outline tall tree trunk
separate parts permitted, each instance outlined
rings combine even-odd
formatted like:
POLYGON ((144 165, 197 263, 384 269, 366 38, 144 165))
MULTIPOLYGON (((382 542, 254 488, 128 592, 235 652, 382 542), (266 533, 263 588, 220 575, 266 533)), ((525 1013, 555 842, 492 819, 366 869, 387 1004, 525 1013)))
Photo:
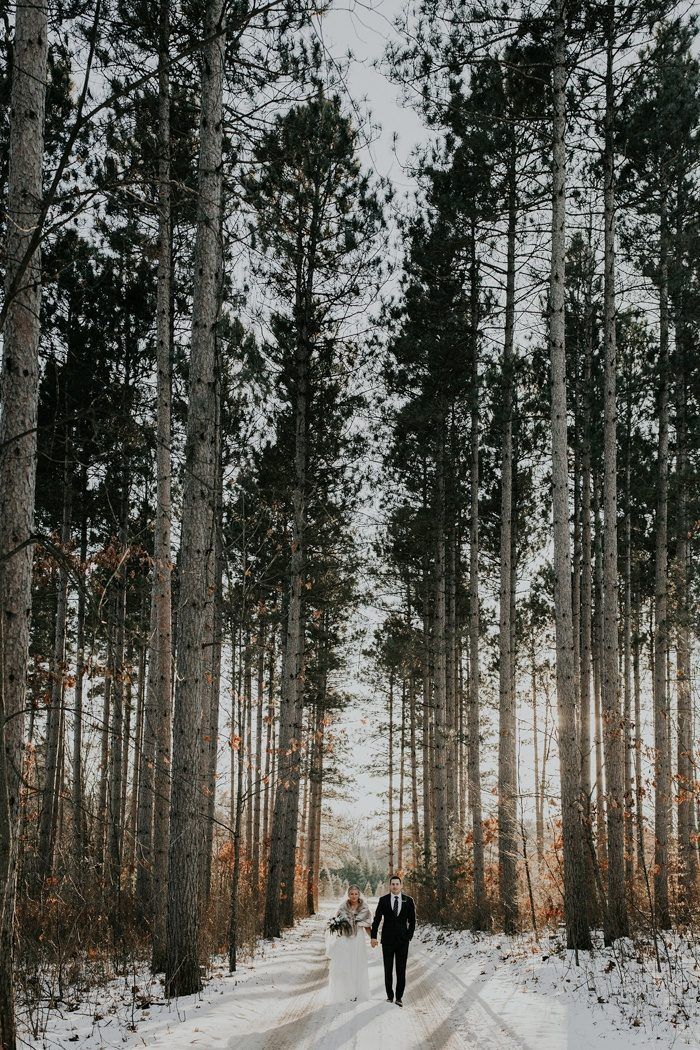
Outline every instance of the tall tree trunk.
POLYGON ((170 39, 169 6, 166 0, 161 0, 159 18, 158 216, 159 228, 157 302, 157 392, 156 515, 151 600, 151 638, 143 751, 140 777, 144 798, 139 800, 138 852, 142 859, 137 872, 137 896, 152 922, 152 969, 158 973, 166 968, 167 938, 166 928, 168 868, 170 788, 172 682, 171 497, 171 408, 172 386, 171 346, 172 330, 172 261, 170 143, 170 85, 169 62, 170 39))
POLYGON ((417 730, 416 694, 415 674, 412 667, 409 678, 409 701, 410 735, 411 790, 412 822, 411 828, 412 836, 412 869, 417 871, 419 862, 419 849, 420 837, 419 814, 418 779, 417 730))
POLYGON ((485 930, 488 926, 488 905, 486 896, 480 760, 481 743, 480 736, 480 673, 479 650, 480 621, 479 598, 479 429, 480 425, 478 355, 479 325, 479 277, 476 253, 476 226, 472 219, 470 245, 471 250, 470 273, 471 380, 470 417, 470 468, 469 613, 469 691, 468 718, 468 752, 467 759, 469 804, 472 824, 473 850, 474 907, 473 922, 474 930, 485 930))
POLYGON ((607 798, 607 834, 608 840, 607 903, 605 929, 605 940, 607 945, 628 934, 628 926, 625 893, 624 842, 624 742, 620 702, 618 634, 617 437, 617 359, 616 336, 615 248, 614 95, 613 62, 615 34, 615 2, 611 0, 608 6, 604 170, 604 349, 605 357, 604 380, 604 469, 603 493, 604 513, 603 686, 602 690, 607 798))
POLYGON ((691 616, 689 599, 688 486, 687 382, 686 373, 686 330, 683 326, 677 333, 677 354, 678 358, 676 410, 678 497, 678 535, 676 561, 678 608, 676 636, 677 686, 677 737, 679 889, 685 915, 689 916, 697 902, 698 857, 693 838, 695 827, 693 807, 694 787, 693 764, 693 716, 691 686, 691 616))
POLYGON ((569 947, 588 949, 592 945, 587 921, 583 831, 581 818, 580 765, 576 719, 576 697, 573 661, 574 644, 573 639, 569 523, 565 332, 566 188, 566 61, 565 14, 563 0, 557 0, 553 36, 552 250, 550 294, 550 343, 552 382, 551 403, 554 564, 555 588, 556 660, 564 863, 564 905, 569 947))
MULTIPOLYGON (((303 704, 302 685, 304 646, 303 596, 306 556, 306 520, 308 377, 309 361, 309 333, 304 330, 299 333, 295 356, 296 378, 294 482, 289 595, 280 697, 280 728, 277 781, 269 860, 264 927, 265 937, 279 936, 283 922, 289 926, 293 922, 294 882, 303 704)), ((298 303, 299 316, 303 315, 303 303, 298 303)))
POLYGON ((422 644, 421 649, 422 689, 422 748, 423 800, 423 861, 426 874, 430 866, 432 846, 431 796, 432 792, 430 733, 432 698, 432 679, 430 671, 430 636, 429 575, 426 560, 424 558, 423 573, 422 644))
POLYGON ((534 627, 531 629, 530 650, 531 698, 533 717, 534 782, 536 837, 536 843, 538 866, 542 866, 544 855, 544 838, 543 805, 540 788, 539 734, 537 711, 537 675, 534 627))
POLYGON ((223 94, 225 31, 223 0, 209 0, 206 10, 201 100, 197 228, 195 254, 189 394, 181 537, 177 678, 174 704, 168 886, 166 992, 170 995, 189 995, 201 988, 198 952, 198 823, 201 813, 198 766, 203 700, 211 656, 202 649, 206 618, 212 615, 212 596, 209 592, 213 571, 216 469, 215 396, 216 331, 220 284, 223 94))
POLYGON ((438 422, 437 483, 436 545, 435 550, 435 618, 434 642, 435 654, 435 745, 433 760, 433 789, 436 869, 436 885, 438 900, 442 902, 447 900, 449 887, 449 835, 447 805, 446 760, 447 741, 446 724, 446 654, 445 497, 444 447, 442 436, 445 430, 445 415, 443 411, 438 422))
POLYGON ((501 458, 499 628, 499 712, 498 791, 499 890, 505 933, 516 933, 518 917, 517 856, 516 710, 513 683, 513 667, 511 609, 512 575, 513 397, 513 352, 515 301, 516 195, 515 148, 513 143, 508 168, 508 216, 505 331, 502 365, 503 407, 501 458))
POLYGON ((107 814, 109 775, 109 764, 110 718, 112 706, 113 680, 113 658, 115 611, 114 596, 108 600, 107 623, 107 650, 103 689, 103 697, 102 718, 100 728, 100 753, 96 834, 97 870, 102 873, 104 866, 105 845, 107 834, 107 814))
POLYGON ((86 564, 87 560, 87 537, 88 527, 86 503, 87 483, 86 470, 84 466, 81 472, 81 494, 80 571, 80 583, 78 597, 76 639, 76 673, 75 677, 72 764, 73 859, 73 876, 79 889, 82 882, 84 871, 86 845, 85 834, 85 817, 83 799, 83 772, 82 757, 83 745, 82 738, 84 675, 85 671, 86 564))
POLYGON ((60 790, 60 768, 59 757, 63 717, 67 623, 68 611, 68 572, 67 563, 72 506, 71 487, 71 469, 68 450, 70 438, 67 434, 63 476, 63 497, 61 539, 63 557, 57 573, 57 592, 52 669, 52 681, 47 719, 45 767, 39 823, 38 874, 41 883, 52 875, 56 833, 54 815, 57 809, 57 796, 60 790))
POLYGON ((632 644, 634 707, 634 757, 635 779, 635 812, 637 865, 640 870, 645 870, 643 799, 642 766, 641 703, 640 658, 640 619, 639 596, 635 596, 635 617, 632 644))
POLYGON ((596 779, 596 841, 598 865, 601 870, 607 870, 607 856, 605 772, 603 760, 603 729, 601 703, 603 652, 603 551, 599 493, 597 479, 593 478, 593 504, 595 527, 595 603, 593 649, 594 709, 594 736, 596 779))
POLYGON ((628 451, 624 471, 625 506, 624 511, 624 612, 623 635, 623 698, 622 715, 624 722, 624 869, 625 879, 630 883, 634 875, 634 826, 632 802, 632 730, 633 726, 632 707, 632 528, 631 495, 630 430, 628 425, 628 451))
POLYGON ((236 705, 238 709, 238 737, 240 741, 240 749, 238 754, 235 811, 233 830, 233 865, 231 891, 229 927, 229 972, 235 972, 237 964, 239 897, 241 846, 243 827, 244 789, 244 767, 241 755, 245 731, 244 720, 245 706, 242 691, 239 687, 237 698, 237 706, 235 699, 232 711, 232 735, 234 735, 235 715, 236 705))
POLYGON ((253 825, 253 789, 254 779, 252 737, 252 675, 253 669, 251 633, 249 629, 246 638, 244 673, 245 720, 246 730, 244 745, 244 749, 241 753, 245 755, 246 773, 245 798, 245 844, 247 860, 250 861, 252 853, 253 825))
POLYGON ((397 851, 397 870, 402 875, 404 868, 404 815, 405 793, 405 754, 406 732, 406 682, 404 677, 402 683, 400 736, 399 781, 398 828, 397 851))
POLYGON ((595 880, 593 870, 594 859, 589 844, 593 842, 593 815, 594 809, 591 770, 591 687, 593 652, 593 561, 591 527, 592 520, 591 491, 592 478, 591 463, 591 402, 593 326, 592 254, 589 246, 589 279, 586 294, 582 396, 583 433, 581 447, 581 636, 579 707, 579 734, 583 815, 589 847, 585 852, 589 889, 591 896, 595 880))
POLYGON ((267 847, 270 831, 270 824, 272 789, 274 777, 273 765, 275 709, 274 702, 275 643, 276 632, 273 626, 269 648, 268 677, 268 701, 267 705, 264 782, 262 829, 261 833, 264 847, 262 867, 267 871, 267 847))
POLYGON ((128 820, 130 839, 130 849, 128 863, 130 873, 136 870, 136 859, 138 812, 138 806, 140 790, 141 752, 143 746, 145 709, 147 653, 150 638, 145 629, 146 612, 149 607, 147 586, 143 585, 142 603, 140 618, 137 694, 134 733, 134 758, 131 795, 128 820))
POLYGON ((41 257, 38 249, 30 254, 24 274, 20 275, 41 215, 45 108, 47 71, 47 6, 40 1, 30 4, 16 4, 12 80, 9 114, 9 160, 6 217, 5 281, 7 302, 3 341, 0 429, 0 725, 2 754, 0 765, 0 1044, 4 1050, 16 1050, 16 1033, 13 992, 14 927, 20 786, 31 603, 32 547, 35 496, 41 299, 41 257))
POLYGON ((632 796, 632 764, 633 756, 632 733, 633 726, 632 705, 632 548, 631 503, 631 401, 628 397, 626 417, 625 500, 624 542, 625 553, 624 572, 623 676, 624 686, 623 698, 624 740, 624 804, 625 836, 625 876, 629 886, 634 874, 634 826, 632 796))
POLYGON ((668 642, 668 600, 667 596, 669 433, 669 318, 668 295, 668 242, 667 189, 664 184, 661 188, 659 296, 660 300, 660 344, 659 348, 657 497, 655 562, 654 714, 655 774, 655 842, 654 889, 656 920, 659 929, 669 929, 671 924, 669 901, 669 831, 671 820, 671 770, 669 754, 669 706, 667 689, 666 662, 668 642))
POLYGON ((252 865, 252 887, 256 900, 259 891, 261 844, 261 794, 263 726, 265 661, 266 649, 264 620, 259 627, 258 644, 257 691, 256 702, 256 726, 254 768, 253 844, 252 865))
POLYGON ((322 785, 323 763, 325 704, 326 683, 324 674, 320 687, 314 718, 314 730, 311 748, 310 781, 310 800, 308 821, 307 884, 307 915, 316 914, 318 903, 318 871, 317 867, 319 814, 322 803, 322 785))
POLYGON ((395 871, 394 837, 394 807, 393 786, 394 764, 393 756, 394 744, 394 672, 392 668, 389 678, 388 709, 388 787, 387 804, 389 867, 390 874, 395 871))
POLYGON ((151 924, 153 916, 153 853, 154 778, 157 711, 155 682, 157 673, 155 666, 157 658, 156 645, 156 610, 151 585, 151 593, 147 655, 147 675, 141 744, 139 755, 138 790, 135 841, 135 900, 137 913, 142 921, 151 924))
MULTIPOLYGON (((110 736, 111 744, 110 751, 107 820, 107 879, 110 891, 110 922, 116 940, 121 936, 121 868, 123 827, 121 821, 121 809, 123 765, 122 760, 125 687, 125 665, 126 576, 122 575, 118 580, 115 598, 116 613, 115 636, 112 658, 112 703, 110 736)), ((123 543, 126 538, 122 527, 121 536, 123 543)), ((126 496, 123 503, 128 506, 126 496)))

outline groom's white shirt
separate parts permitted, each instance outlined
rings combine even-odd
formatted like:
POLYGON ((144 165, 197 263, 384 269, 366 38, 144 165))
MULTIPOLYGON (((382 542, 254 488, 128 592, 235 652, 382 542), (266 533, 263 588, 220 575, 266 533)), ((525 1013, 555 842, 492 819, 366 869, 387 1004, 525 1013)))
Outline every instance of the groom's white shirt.
POLYGON ((402 905, 402 901, 401 894, 397 895, 390 893, 391 899, 390 905, 393 912, 394 908, 394 902, 398 900, 398 908, 396 912, 397 916, 400 913, 402 905))

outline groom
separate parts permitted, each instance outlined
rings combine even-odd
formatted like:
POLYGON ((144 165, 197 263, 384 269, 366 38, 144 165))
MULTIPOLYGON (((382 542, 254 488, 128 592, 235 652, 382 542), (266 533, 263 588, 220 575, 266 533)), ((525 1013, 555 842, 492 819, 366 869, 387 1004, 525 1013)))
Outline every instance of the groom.
POLYGON ((390 881, 390 893, 380 897, 371 928, 371 946, 376 948, 379 925, 382 919, 382 949, 385 977, 385 984, 388 1002, 396 1002, 396 1006, 403 1007, 402 999, 405 986, 405 977, 409 943, 414 934, 416 918, 414 900, 401 892, 402 880, 395 874, 390 881), (394 964, 396 969, 396 991, 394 1000, 393 979, 394 964))

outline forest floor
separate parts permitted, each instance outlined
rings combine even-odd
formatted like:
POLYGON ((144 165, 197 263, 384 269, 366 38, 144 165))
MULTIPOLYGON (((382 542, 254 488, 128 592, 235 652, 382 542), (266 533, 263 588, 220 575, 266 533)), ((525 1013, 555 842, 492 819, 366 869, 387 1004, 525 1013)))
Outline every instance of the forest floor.
POLYGON ((392 1046, 408 1050, 634 1050, 644 1047, 700 1047, 700 960, 696 949, 675 939, 667 945, 659 975, 651 948, 627 947, 624 953, 600 949, 576 966, 573 954, 562 947, 559 936, 509 938, 448 931, 428 925, 418 926, 409 956, 404 1010, 385 1002, 380 949, 369 950, 371 1001, 346 1008, 326 1005, 327 961, 324 954, 324 928, 329 912, 326 908, 319 916, 304 920, 273 945, 262 943, 256 956, 243 964, 235 975, 228 975, 223 964, 214 968, 201 996, 165 1003, 160 984, 143 974, 116 980, 68 1010, 52 1010, 44 1037, 33 1040, 25 1036, 25 1046, 55 1050, 75 1045, 86 1048, 151 1047, 162 1050, 219 1048, 227 1050, 381 1050, 392 1046))

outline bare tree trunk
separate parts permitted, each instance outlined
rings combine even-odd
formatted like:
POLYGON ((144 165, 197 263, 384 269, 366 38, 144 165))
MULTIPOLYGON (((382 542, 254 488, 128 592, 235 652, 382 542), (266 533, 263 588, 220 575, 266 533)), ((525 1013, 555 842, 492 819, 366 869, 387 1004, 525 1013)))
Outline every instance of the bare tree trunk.
POLYGON ((0 723, 2 755, 0 765, 0 1041, 3 1050, 16 1050, 16 1033, 13 991, 14 925, 24 717, 31 606, 32 558, 31 538, 34 530, 41 297, 41 261, 39 249, 31 253, 17 289, 13 290, 38 225, 41 211, 46 87, 48 14, 46 5, 39 0, 31 4, 16 4, 9 120, 8 181, 5 218, 6 230, 5 278, 7 311, 3 335, 0 429, 0 645, 0 723))
POLYGON ((697 903, 698 883, 698 860, 693 838, 695 827, 693 808, 693 718, 691 684, 691 618, 689 596, 688 500, 687 495, 688 479, 687 390, 686 363, 686 332, 684 328, 677 332, 677 351, 679 362, 677 373, 677 417, 678 535, 676 559, 677 577, 678 611, 676 638, 677 688, 678 845, 679 859, 679 888, 685 914, 689 916, 697 903))
POLYGON ((640 648, 640 617, 639 600, 638 595, 635 602, 635 619, 632 643, 633 676, 635 724, 634 743, 635 795, 635 814, 637 865, 640 870, 644 871, 646 866, 644 850, 643 786, 642 781, 642 749, 641 716, 640 648))
POLYGON ((208 592, 213 573, 212 561, 215 547, 214 512, 217 465, 215 385, 216 337, 221 265, 222 113, 225 41, 223 0, 208 0, 205 19, 205 40, 202 74, 197 232, 196 236, 185 477, 182 514, 178 624, 178 669, 174 704, 168 883, 166 991, 169 995, 188 995, 201 989, 198 950, 198 823, 201 811, 198 766, 204 691, 211 657, 201 649, 206 617, 212 615, 212 596, 208 592))
MULTIPOLYGON (((416 700, 416 671, 411 664, 408 679, 408 706, 410 721, 410 787, 412 868, 417 872, 420 858, 420 845, 421 837, 418 801, 418 739, 416 700)), ((406 619, 409 635, 413 634, 412 613, 410 595, 410 582, 406 580, 406 619)))
POLYGON ((601 695, 603 652, 603 572, 602 533, 597 481, 593 479, 593 497, 595 528, 595 604, 593 650, 594 706, 594 735, 596 778, 596 841, 598 864, 600 870, 607 870, 606 800, 605 781, 605 772, 603 760, 603 729, 601 703, 601 695))
POLYGON ((518 920, 516 774, 516 714, 513 684, 513 666, 511 610, 512 575, 513 402, 513 340, 514 336, 516 217, 515 155, 513 145, 508 168, 508 221, 505 332, 502 366, 503 384, 503 410, 501 458, 499 629, 499 735, 498 758, 498 813, 499 891, 505 933, 516 933, 518 920))
POLYGON ((129 818, 130 845, 129 864, 129 872, 136 871, 136 859, 138 812, 138 804, 140 792, 141 756, 144 737, 144 729, 146 685, 147 648, 150 640, 145 631, 146 610, 149 604, 147 600, 147 588, 144 586, 140 622, 141 628, 139 642, 139 653, 137 695, 134 732, 134 759, 129 818))
POLYGON ((607 797, 607 832, 608 840, 607 903, 604 940, 609 945, 628 934, 628 925, 625 892, 624 842, 624 742, 620 702, 618 630, 617 441, 617 396, 616 389, 617 367, 616 331, 615 244, 614 101, 613 61, 615 30, 615 1, 611 0, 608 6, 604 172, 604 337, 605 359, 604 382, 604 481, 603 486, 604 524, 603 679, 602 691, 607 797))
POLYGON ((107 621, 107 653, 103 689, 104 689, 101 726, 100 727, 100 754, 96 832, 97 870, 102 873, 104 866, 104 859, 108 820, 107 806, 108 802, 110 719, 112 704, 112 695, 114 687, 113 678, 114 617, 114 601, 111 597, 108 604, 107 621))
POLYGON ((467 759, 469 806, 471 815, 473 843, 474 903, 473 927, 477 930, 487 929, 489 920, 485 881, 484 842, 482 816, 480 753, 481 749, 480 730, 480 673, 479 650, 480 619, 479 598, 479 429, 480 425, 478 357, 479 313, 479 277, 476 253, 476 227, 472 219, 471 230, 470 299, 471 348, 470 461, 470 516, 469 627, 469 667, 468 752, 467 759))
POLYGON ((422 754, 423 794, 423 859, 425 871, 429 869, 431 859, 432 833, 431 806, 430 802, 432 790, 431 779, 430 717, 432 693, 432 681, 430 671, 430 634, 429 621, 428 572, 427 565, 423 565, 423 584, 422 643, 421 659, 422 669, 422 754))
POLYGON ((129 792, 129 755, 131 744, 133 705, 132 658, 133 654, 130 650, 126 655, 126 660, 124 672, 124 710, 122 740, 122 758, 120 812, 119 818, 122 837, 122 853, 121 858, 123 868, 125 864, 125 847, 128 830, 127 819, 127 800, 129 792))
POLYGON ((202 908, 207 907, 210 898, 215 824, 220 705, 223 618, 222 603, 222 572, 223 564, 221 548, 222 469, 220 450, 220 416, 217 397, 217 427, 218 439, 215 526, 215 544, 213 590, 214 606, 212 628, 211 671, 208 681, 209 689, 205 691, 205 704, 203 715, 206 727, 204 756, 206 765, 206 773, 203 783, 205 802, 204 817, 205 821, 204 854, 202 859, 200 892, 202 908))
POLYGON ((298 814, 300 746, 302 735, 302 683, 304 647, 303 598, 306 551, 307 418, 309 351, 307 333, 300 333, 296 349, 295 459, 295 481, 292 498, 293 508, 290 568, 290 585, 280 698, 280 719, 277 779, 266 892, 264 931, 266 937, 280 936, 282 921, 289 925, 293 922, 294 890, 294 868, 298 814))
POLYGON ((149 662, 143 744, 141 758, 139 805, 137 824, 137 863, 136 894, 142 913, 152 921, 152 969, 158 973, 166 967, 166 934, 168 843, 170 791, 172 674, 171 519, 171 390, 172 384, 171 345, 171 278, 172 262, 170 152, 169 6, 166 0, 161 0, 159 19, 159 46, 158 205, 159 241, 157 299, 157 435, 156 462, 156 520, 152 576, 149 662))
POLYGON ((73 857, 73 876, 78 886, 82 883, 86 849, 85 832, 85 817, 83 799, 82 733, 85 660, 85 627, 86 605, 84 573, 87 559, 87 514, 85 506, 85 499, 87 486, 86 470, 83 466, 81 488, 83 499, 81 510, 82 514, 80 548, 80 564, 81 580, 78 596, 76 642, 76 673, 75 677, 72 764, 73 857))
POLYGON ((394 770, 393 753, 393 740, 394 736, 393 729, 394 683, 394 673, 392 669, 389 678, 388 709, 388 784, 387 807, 388 830, 389 870, 391 874, 395 871, 394 838, 394 813, 393 790, 393 774, 394 770))
POLYGON ((667 577, 668 545, 669 405, 668 219, 667 214, 667 189, 663 184, 660 223, 660 274, 659 281, 660 317, 658 431, 657 498, 655 557, 655 592, 654 687, 655 801, 655 839, 654 894, 657 926, 662 929, 670 929, 671 922, 669 902, 669 830, 671 822, 671 770, 669 756, 669 710, 666 673, 666 657, 668 644, 667 577))
POLYGON ((270 639, 268 677, 268 702, 267 707, 264 782, 262 828, 261 834, 264 848, 262 865, 266 872, 267 864, 267 844, 270 832, 270 824, 272 785, 274 778, 273 764, 274 756, 274 725, 275 719, 274 696, 275 646, 275 633, 274 629, 270 639))
MULTIPOLYGON (((242 758, 240 750, 237 766, 237 784, 235 808, 235 816, 233 828, 233 866, 231 892, 229 930, 229 972, 235 972, 237 964, 239 897, 241 845, 243 826, 244 783, 242 758)), ((239 688, 237 701, 238 711, 238 736, 241 742, 240 746, 242 751, 245 730, 244 721, 245 708, 243 695, 239 688)), ((232 735, 234 734, 235 716, 235 700, 232 712, 232 735)))
MULTIPOLYGON (((47 715, 46 754, 39 826, 38 859, 38 876, 41 883, 52 875, 56 833, 55 814, 57 807, 57 796, 60 790, 60 772, 59 755, 63 717, 68 599, 68 574, 67 563, 64 559, 59 566, 58 573, 50 704, 47 715)), ((71 469, 67 446, 64 463, 61 542, 65 558, 70 540, 70 528, 72 504, 71 489, 71 469)))
POLYGON ((256 900, 259 891, 261 842, 261 795, 264 689, 266 644, 265 637, 265 625, 263 620, 260 626, 258 634, 258 660, 256 710, 256 726, 254 768, 253 846, 252 861, 252 887, 256 900))
POLYGON ((245 725, 246 729, 244 744, 244 748, 241 753, 245 755, 246 773, 245 798, 245 846, 247 858, 249 862, 252 855, 253 825, 253 785, 254 779, 252 737, 252 653, 251 633, 249 628, 246 636, 244 674, 245 725))
MULTIPOLYGON (((112 675, 112 692, 110 768, 108 795, 107 824, 107 874, 110 891, 110 922, 116 940, 121 936, 121 866, 123 829, 121 821, 121 807, 123 766, 122 757, 125 686, 125 627, 126 605, 126 580, 123 576, 118 582, 115 600, 116 610, 115 639, 113 650, 112 675)), ((122 529, 122 540, 126 538, 122 529)))
POLYGON ((538 866, 542 865, 544 854, 544 837, 543 808, 540 787, 539 738, 539 732, 537 712, 537 676, 534 627, 531 632, 530 645, 531 691, 531 698, 533 717, 534 782, 535 802, 536 843, 538 866))
POLYGON ((581 461, 581 649, 580 672, 580 731, 582 799, 589 832, 592 838, 591 824, 593 808, 591 772, 591 682, 592 658, 593 584, 591 525, 591 410, 592 356, 593 322, 592 291, 589 281, 586 304, 585 345, 582 383, 583 397, 583 435, 581 461))
POLYGON ((399 776, 398 834, 397 849, 397 870, 402 875, 404 868, 403 860, 404 842, 404 815, 405 793, 405 753, 406 731, 406 682, 404 677, 402 681, 400 743, 399 776))
POLYGON ((319 690, 319 697, 314 717, 314 730, 311 748, 310 777, 310 800, 308 820, 307 855, 307 875, 306 898, 308 915, 315 915, 318 904, 318 853, 319 815, 322 803, 322 788, 325 704, 326 682, 324 677, 319 690))
POLYGON ((564 860, 564 903, 569 947, 586 950, 591 946, 586 907, 583 828, 581 818, 580 764, 576 720, 576 696, 573 661, 573 638, 569 525, 565 334, 566 188, 566 60, 565 16, 563 0, 557 0, 553 33, 552 253, 550 293, 550 342, 552 381, 551 412, 552 438, 552 462, 557 692, 559 715, 559 738, 564 860))
POLYGON ((446 644, 445 539, 445 490, 443 433, 445 429, 445 416, 442 412, 438 427, 439 432, 437 458, 437 494, 435 576, 435 745, 433 760, 433 789, 436 869, 436 887, 439 901, 447 901, 449 886, 449 837, 447 806, 446 760, 447 741, 446 736, 446 644))
POLYGON ((631 455, 630 451, 631 435, 631 403, 628 399, 627 412, 627 447, 625 469, 625 508, 624 537, 625 551, 624 574, 624 652, 623 660, 624 688, 623 716, 624 720, 624 746, 625 768, 624 776, 625 840, 625 876, 629 886, 634 874, 634 831, 632 781, 632 762, 633 756, 632 733, 633 724, 632 709, 632 541, 631 518, 631 455))
POLYGON ((139 757, 138 790, 135 841, 135 898, 137 911, 142 921, 150 923, 152 919, 152 873, 153 859, 152 854, 156 725, 157 714, 154 681, 156 673, 155 666, 157 655, 155 649, 156 623, 156 611, 151 588, 148 641, 146 649, 148 660, 142 735, 139 757))

